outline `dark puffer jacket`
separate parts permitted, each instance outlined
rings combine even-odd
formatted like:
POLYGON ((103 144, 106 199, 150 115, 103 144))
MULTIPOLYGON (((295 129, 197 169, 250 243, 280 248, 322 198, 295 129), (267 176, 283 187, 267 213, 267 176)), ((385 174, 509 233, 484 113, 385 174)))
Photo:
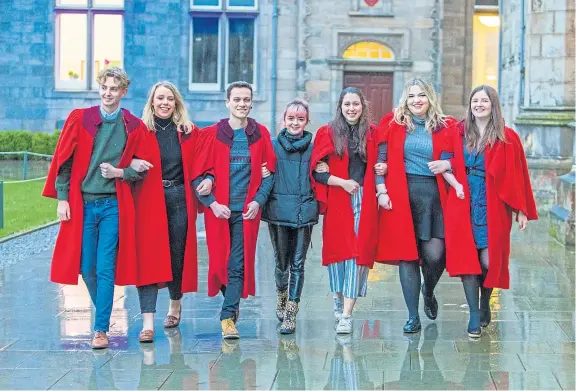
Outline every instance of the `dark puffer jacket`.
POLYGON ((318 205, 312 189, 309 175, 312 146, 312 134, 306 131, 301 138, 296 138, 283 129, 273 143, 277 159, 277 163, 274 178, 274 186, 262 213, 262 220, 270 223, 288 227, 299 228, 316 224, 318 220, 318 205))

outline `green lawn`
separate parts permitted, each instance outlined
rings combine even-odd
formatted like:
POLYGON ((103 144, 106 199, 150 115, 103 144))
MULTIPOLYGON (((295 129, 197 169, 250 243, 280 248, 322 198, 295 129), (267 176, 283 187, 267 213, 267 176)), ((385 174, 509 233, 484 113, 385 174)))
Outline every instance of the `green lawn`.
POLYGON ((57 219, 56 214, 57 201, 40 196, 44 185, 44 180, 8 184, 4 183, 4 228, 0 230, 0 238, 8 236, 14 233, 33 228, 57 219))

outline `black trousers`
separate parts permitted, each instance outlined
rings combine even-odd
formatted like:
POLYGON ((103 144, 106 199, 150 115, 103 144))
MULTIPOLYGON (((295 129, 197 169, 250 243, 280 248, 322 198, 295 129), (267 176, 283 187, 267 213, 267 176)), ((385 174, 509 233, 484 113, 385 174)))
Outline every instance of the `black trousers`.
POLYGON ((272 245, 274 250, 276 267, 275 270, 275 277, 276 287, 278 291, 284 291, 289 288, 288 296, 290 301, 299 302, 304 282, 304 269, 307 252, 310 244, 311 239, 312 227, 292 228, 268 223, 272 245))
POLYGON ((228 264, 228 281, 226 287, 222 286, 221 290, 224 296, 224 301, 222 307, 220 320, 223 320, 235 317, 236 312, 239 308, 240 301, 243 289, 244 279, 244 246, 243 221, 242 212, 236 212, 232 211, 229 220, 230 239, 231 241, 230 254, 228 264))
MULTIPOLYGON (((182 290, 182 280, 184 261, 188 224, 188 219, 184 184, 181 185, 165 188, 164 193, 167 213, 169 240, 171 257, 172 281, 168 282, 167 284, 171 300, 179 300, 183 297, 182 290)), ((158 292, 158 288, 156 284, 149 285, 138 287, 139 300, 142 313, 152 313, 156 312, 156 304, 158 292)))

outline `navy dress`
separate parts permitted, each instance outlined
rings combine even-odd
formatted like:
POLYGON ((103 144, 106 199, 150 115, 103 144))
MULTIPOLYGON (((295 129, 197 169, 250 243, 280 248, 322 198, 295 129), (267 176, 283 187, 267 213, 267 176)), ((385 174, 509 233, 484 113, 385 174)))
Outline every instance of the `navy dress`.
POLYGON ((485 166, 484 151, 479 152, 475 150, 469 152, 464 143, 464 158, 470 194, 471 220, 474 239, 478 249, 483 249, 488 247, 487 216, 486 185, 485 172, 485 166))

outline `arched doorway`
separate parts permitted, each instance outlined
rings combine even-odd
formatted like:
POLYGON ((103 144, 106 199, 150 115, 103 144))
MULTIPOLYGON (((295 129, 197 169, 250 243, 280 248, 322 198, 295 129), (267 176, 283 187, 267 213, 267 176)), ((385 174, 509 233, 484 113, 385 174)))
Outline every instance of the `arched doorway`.
MULTIPOLYGON (((381 72, 367 71, 345 70, 343 77, 343 87, 355 87, 360 89, 365 95, 369 103, 373 121, 376 122, 386 113, 392 110, 393 106, 393 84, 394 76, 393 72, 381 72)), ((377 42, 365 41, 361 41, 353 44, 347 47, 342 56, 344 60, 356 61, 364 63, 369 62, 379 63, 394 62, 395 58, 394 54, 388 46, 377 42)))

